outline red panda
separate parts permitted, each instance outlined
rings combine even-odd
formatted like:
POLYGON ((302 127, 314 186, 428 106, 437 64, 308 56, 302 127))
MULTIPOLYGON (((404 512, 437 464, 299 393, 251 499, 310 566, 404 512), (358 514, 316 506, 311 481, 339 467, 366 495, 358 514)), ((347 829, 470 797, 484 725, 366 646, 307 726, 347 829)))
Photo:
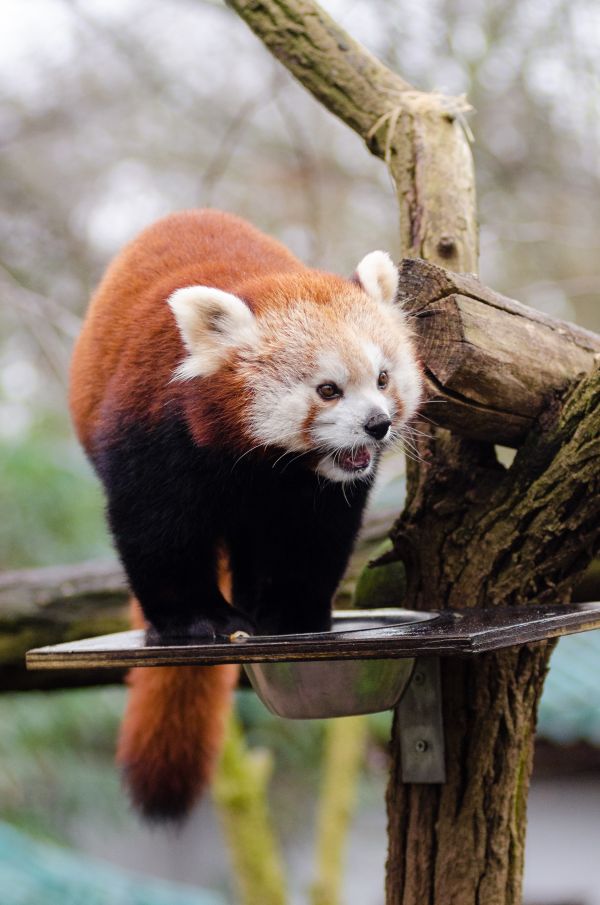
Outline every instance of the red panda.
MULTIPOLYGON (((327 630, 330 626, 331 600, 349 558, 381 450, 398 438, 417 408, 421 390, 420 373, 404 314, 396 302, 398 273, 389 256, 376 250, 362 259, 352 280, 308 268, 283 246, 236 216, 209 210, 177 212, 148 228, 115 258, 92 299, 72 360, 70 404, 77 433, 106 490, 108 524, 148 631, 165 639, 181 636, 212 638, 241 630, 252 633, 291 633, 327 630), (218 562, 224 553, 231 576, 230 602, 219 585, 218 562)), ((151 819, 177 819, 186 814, 208 778, 218 752, 224 717, 237 672, 233 666, 135 669, 117 755, 136 806, 151 819)))

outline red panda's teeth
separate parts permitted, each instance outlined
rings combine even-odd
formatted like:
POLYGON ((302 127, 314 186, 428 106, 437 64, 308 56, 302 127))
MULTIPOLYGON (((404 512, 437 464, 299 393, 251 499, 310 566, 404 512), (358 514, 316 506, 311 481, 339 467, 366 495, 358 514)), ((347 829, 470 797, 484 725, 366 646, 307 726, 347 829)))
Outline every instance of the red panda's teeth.
POLYGON ((370 466, 372 457, 370 450, 365 446, 356 449, 343 452, 339 458, 339 463, 342 468, 346 470, 353 471, 364 470, 370 466))

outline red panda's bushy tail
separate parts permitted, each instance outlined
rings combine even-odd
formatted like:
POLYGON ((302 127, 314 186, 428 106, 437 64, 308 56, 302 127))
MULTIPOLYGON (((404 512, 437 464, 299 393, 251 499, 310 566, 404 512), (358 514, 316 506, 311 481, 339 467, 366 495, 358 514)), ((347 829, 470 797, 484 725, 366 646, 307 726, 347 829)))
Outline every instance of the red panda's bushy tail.
MULTIPOLYGON (((227 715, 231 706, 232 694, 237 682, 239 666, 221 665, 212 667, 152 667, 132 669, 128 675, 129 696, 118 745, 117 761, 121 768, 134 805, 147 819, 159 821, 178 821, 186 816, 210 779, 220 750, 227 715)), ((134 605, 134 623, 143 624, 138 607, 134 605)))

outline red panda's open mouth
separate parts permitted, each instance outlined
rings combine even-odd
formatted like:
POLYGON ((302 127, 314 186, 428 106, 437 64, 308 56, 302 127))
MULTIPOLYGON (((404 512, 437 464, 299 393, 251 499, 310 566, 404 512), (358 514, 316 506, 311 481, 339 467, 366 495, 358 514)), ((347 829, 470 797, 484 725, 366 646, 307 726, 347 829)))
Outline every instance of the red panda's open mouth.
POLYGON ((347 450, 340 453, 337 459, 337 463, 341 469, 352 472, 361 471, 366 469, 370 466, 372 459, 372 455, 370 450, 365 445, 351 450, 347 450))

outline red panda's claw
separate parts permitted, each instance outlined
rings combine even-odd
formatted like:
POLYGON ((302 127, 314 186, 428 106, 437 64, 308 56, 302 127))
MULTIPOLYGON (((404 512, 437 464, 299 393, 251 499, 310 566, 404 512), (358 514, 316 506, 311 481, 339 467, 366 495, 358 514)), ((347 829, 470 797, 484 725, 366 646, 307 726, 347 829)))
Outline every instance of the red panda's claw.
POLYGON ((229 641, 233 643, 240 643, 244 642, 252 636, 248 632, 240 630, 236 630, 229 637, 229 641))

